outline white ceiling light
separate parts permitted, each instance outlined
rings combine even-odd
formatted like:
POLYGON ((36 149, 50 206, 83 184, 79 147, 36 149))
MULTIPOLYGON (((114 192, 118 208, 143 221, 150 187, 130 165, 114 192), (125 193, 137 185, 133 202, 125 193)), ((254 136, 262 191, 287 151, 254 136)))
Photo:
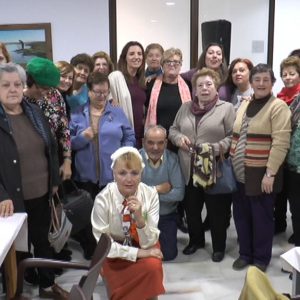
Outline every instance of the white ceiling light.
POLYGON ((166 2, 167 7, 168 6, 172 6, 175 5, 175 2, 168 1, 169 2, 166 2))

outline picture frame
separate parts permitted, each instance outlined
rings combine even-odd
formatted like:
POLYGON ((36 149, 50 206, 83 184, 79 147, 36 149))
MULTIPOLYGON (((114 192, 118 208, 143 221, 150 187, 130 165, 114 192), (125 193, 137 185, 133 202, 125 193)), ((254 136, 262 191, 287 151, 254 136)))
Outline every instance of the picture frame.
POLYGON ((22 65, 26 65, 28 61, 34 57, 42 57, 47 58, 51 60, 53 59, 52 46, 51 27, 51 23, 36 23, 32 24, 12 24, 0 25, 0 42, 4 43, 11 57, 13 62, 22 65))

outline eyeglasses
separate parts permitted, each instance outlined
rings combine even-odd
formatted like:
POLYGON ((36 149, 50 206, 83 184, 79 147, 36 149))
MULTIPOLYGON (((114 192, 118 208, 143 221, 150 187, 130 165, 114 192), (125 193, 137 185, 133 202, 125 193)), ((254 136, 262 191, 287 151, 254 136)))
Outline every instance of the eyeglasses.
POLYGON ((172 66, 172 65, 177 67, 177 66, 181 65, 182 62, 177 60, 172 60, 174 61, 170 60, 166 60, 164 63, 168 66, 172 66))
POLYGON ((109 93, 109 91, 97 91, 91 90, 92 93, 96 96, 98 96, 107 97, 109 93))

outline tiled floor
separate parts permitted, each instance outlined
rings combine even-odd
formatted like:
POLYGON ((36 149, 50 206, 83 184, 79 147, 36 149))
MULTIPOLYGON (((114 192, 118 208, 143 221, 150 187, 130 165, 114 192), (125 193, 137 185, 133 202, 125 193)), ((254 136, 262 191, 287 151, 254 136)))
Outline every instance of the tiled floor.
MULTIPOLYGON (((227 249, 225 259, 220 263, 215 263, 211 261, 211 247, 210 232, 206 233, 206 245, 205 249, 201 249, 191 256, 186 256, 182 254, 182 250, 188 241, 188 236, 178 231, 178 238, 179 254, 176 260, 172 262, 164 263, 165 286, 166 294, 159 297, 162 300, 213 300, 217 299, 228 300, 233 300, 238 299, 241 290, 243 286, 246 270, 240 271, 234 271, 231 266, 234 260, 238 255, 237 239, 233 221, 231 221, 231 225, 228 231, 227 249)), ((288 244, 287 240, 291 233, 290 223, 287 232, 279 235, 274 238, 273 249, 273 257, 270 265, 267 271, 267 274, 273 285, 278 292, 291 292, 292 283, 287 274, 281 272, 282 260, 281 262, 280 255, 290 249, 292 245, 288 244)), ((78 282, 83 271, 73 271, 65 271, 63 275, 57 278, 57 283, 61 284, 65 289, 70 289, 73 284, 78 282)), ((94 300, 103 299, 107 299, 105 288, 100 278, 94 293, 94 300)), ((73 251, 73 256, 74 260, 82 260, 82 256, 78 244, 71 241, 70 245, 73 251)), ((33 299, 38 299, 38 291, 27 286, 26 290, 33 299)), ((1 300, 6 298, 0 296, 1 300)))

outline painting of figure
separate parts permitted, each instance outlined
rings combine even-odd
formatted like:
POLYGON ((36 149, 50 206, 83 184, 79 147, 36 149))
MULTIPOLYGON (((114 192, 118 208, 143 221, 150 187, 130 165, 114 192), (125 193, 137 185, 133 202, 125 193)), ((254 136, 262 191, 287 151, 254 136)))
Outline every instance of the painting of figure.
POLYGON ((0 42, 5 44, 11 56, 13 62, 24 65, 31 59, 36 56, 41 57, 52 59, 51 27, 50 23, 43 23, 39 24, 28 24, 0 25, 0 42))

